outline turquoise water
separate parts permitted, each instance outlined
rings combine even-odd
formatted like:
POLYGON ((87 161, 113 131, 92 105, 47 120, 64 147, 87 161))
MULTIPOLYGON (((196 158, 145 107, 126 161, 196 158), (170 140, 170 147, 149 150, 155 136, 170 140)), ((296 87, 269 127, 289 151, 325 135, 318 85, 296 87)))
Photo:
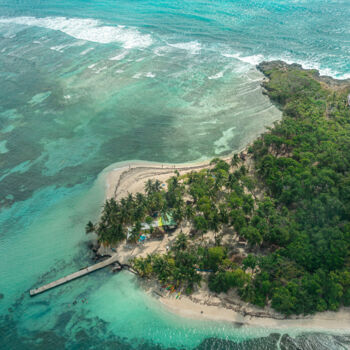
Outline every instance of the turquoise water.
POLYGON ((103 201, 104 181, 103 169, 113 163, 134 159, 175 163, 209 158, 240 149, 280 117, 280 113, 261 93, 260 84, 262 77, 254 65, 265 59, 282 59, 303 64, 339 78, 350 77, 350 3, 346 1, 308 0, 284 1, 280 0, 232 1, 154 1, 128 0, 80 1, 76 0, 20 1, 0 0, 0 254, 0 287, 1 343, 9 349, 111 348, 126 349, 133 344, 143 349, 157 347, 193 348, 209 337, 239 341, 267 335, 275 330, 239 328, 231 324, 189 321, 170 314, 138 287, 136 279, 125 273, 111 276, 107 269, 32 299, 28 298, 28 290, 92 263, 84 226, 89 219, 96 219, 103 201), (81 302, 86 297, 88 304, 81 302))

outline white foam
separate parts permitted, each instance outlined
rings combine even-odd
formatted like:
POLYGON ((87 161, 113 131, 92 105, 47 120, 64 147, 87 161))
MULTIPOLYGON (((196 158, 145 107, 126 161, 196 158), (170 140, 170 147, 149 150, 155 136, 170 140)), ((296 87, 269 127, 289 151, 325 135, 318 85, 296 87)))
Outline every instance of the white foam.
POLYGON ((118 25, 119 26, 102 25, 100 21, 93 19, 67 18, 65 17, 46 17, 42 18, 30 17, 15 17, 5 18, 0 18, 0 23, 12 23, 21 25, 41 27, 62 32, 77 39, 101 43, 105 44, 115 42, 121 43, 126 48, 147 47, 152 44, 152 37, 148 34, 142 34, 136 29, 118 25))
POLYGON ((86 44, 86 41, 76 41, 78 42, 68 43, 70 44, 59 45, 51 47, 49 48, 52 50, 60 52, 64 52, 64 49, 71 47, 81 46, 86 44))
POLYGON ((338 78, 341 79, 350 79, 350 73, 344 73, 346 74, 339 75, 338 78))
POLYGON ((132 78, 136 79, 140 79, 142 77, 152 78, 156 77, 156 74, 155 74, 151 72, 143 73, 142 72, 140 73, 141 72, 134 74, 132 78))
POLYGON ((109 58, 109 60, 116 61, 118 61, 124 59, 129 52, 130 51, 125 51, 120 54, 116 56, 109 58))
POLYGON ((332 77, 336 79, 349 79, 350 77, 350 73, 346 72, 347 73, 340 72, 330 68, 322 68, 320 64, 318 62, 314 61, 315 62, 299 60, 288 57, 282 57, 278 59, 280 59, 284 61, 289 64, 295 63, 299 64, 305 69, 315 69, 319 71, 320 75, 328 76, 332 77))
POLYGON ((219 72, 216 74, 208 77, 208 79, 212 80, 213 78, 213 80, 218 79, 223 77, 224 73, 224 71, 220 71, 222 72, 219 72))
POLYGON ((54 51, 63 52, 63 49, 68 45, 58 45, 56 46, 50 47, 50 49, 54 51))
POLYGON ((168 43, 169 46, 179 49, 188 51, 192 54, 198 54, 202 48, 200 43, 197 41, 193 41, 189 42, 186 42, 171 44, 168 43))
POLYGON ((89 52, 95 49, 93 48, 89 48, 85 50, 80 53, 80 55, 85 55, 89 52))
POLYGON ((163 46, 159 47, 153 50, 155 51, 152 52, 158 56, 163 56, 169 51, 169 47, 167 46, 163 46))
POLYGON ((149 72, 145 74, 145 77, 152 78, 156 77, 156 75, 154 73, 150 72, 149 72))
POLYGON ((239 60, 245 63, 247 63, 254 66, 260 63, 264 60, 264 56, 259 54, 257 55, 246 56, 242 56, 240 53, 230 54, 226 53, 222 53, 222 56, 230 58, 234 58, 239 60))
POLYGON ((222 53, 221 55, 225 57, 234 58, 246 63, 248 63, 255 66, 265 60, 270 61, 281 60, 289 64, 293 64, 294 63, 299 64, 305 69, 314 69, 319 71, 320 75, 330 76, 337 79, 350 79, 350 73, 346 72, 347 73, 337 71, 328 67, 323 68, 317 61, 312 61, 302 60, 294 58, 289 55, 273 56, 265 57, 260 54, 249 56, 244 56, 240 53, 231 54, 229 53, 222 53))
POLYGON ((106 66, 104 66, 100 68, 94 70, 95 73, 98 74, 103 71, 107 69, 109 67, 106 66))
POLYGON ((215 154, 219 154, 225 151, 232 149, 232 147, 230 144, 230 142, 235 135, 234 131, 236 128, 237 127, 232 127, 222 132, 222 137, 216 141, 214 142, 215 148, 215 154))
POLYGON ((16 34, 12 34, 7 36, 6 35, 3 37, 10 39, 12 39, 16 37, 16 34))

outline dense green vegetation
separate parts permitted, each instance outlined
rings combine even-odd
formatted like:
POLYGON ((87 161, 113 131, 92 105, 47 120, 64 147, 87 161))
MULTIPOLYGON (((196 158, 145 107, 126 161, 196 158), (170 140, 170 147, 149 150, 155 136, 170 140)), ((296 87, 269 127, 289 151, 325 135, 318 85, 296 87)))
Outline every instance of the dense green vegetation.
POLYGON ((127 230, 133 230, 128 240, 137 241, 142 222, 149 222, 160 213, 171 211, 177 223, 189 223, 192 228, 190 237, 180 233, 167 254, 134 259, 133 264, 141 276, 157 278, 161 283, 184 289, 188 294, 207 277, 210 290, 219 293, 235 289, 242 299, 259 306, 271 305, 274 309, 285 314, 305 314, 327 310, 336 310, 342 305, 350 306, 350 109, 346 104, 349 87, 338 85, 331 88, 319 79, 314 71, 304 71, 296 66, 266 64, 259 66, 270 79, 264 86, 270 98, 278 104, 283 112, 283 119, 261 137, 250 147, 248 160, 244 162, 235 154, 230 164, 220 159, 213 159, 211 168, 181 176, 175 174, 168 182, 167 190, 162 189, 159 182, 147 182, 144 194, 130 195, 118 202, 111 200, 106 202, 100 221, 97 225, 87 224, 87 232, 96 231, 102 244, 115 244, 125 239, 127 230), (237 236, 248 243, 243 256, 234 243, 222 243, 222 236, 237 236), (202 236, 209 231, 214 233, 215 243, 209 247, 203 243, 202 236))

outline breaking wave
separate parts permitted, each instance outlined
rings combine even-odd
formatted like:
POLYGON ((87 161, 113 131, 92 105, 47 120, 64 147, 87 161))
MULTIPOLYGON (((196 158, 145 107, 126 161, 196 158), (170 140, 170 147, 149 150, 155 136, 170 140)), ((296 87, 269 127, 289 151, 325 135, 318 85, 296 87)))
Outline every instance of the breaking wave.
POLYGON ((148 34, 141 34, 136 28, 129 28, 119 25, 115 26, 109 25, 103 25, 100 21, 93 19, 67 18, 65 17, 45 17, 41 18, 31 17, 25 17, 20 17, 0 18, 0 23, 18 24, 20 25, 41 27, 62 32, 77 39, 105 44, 114 42, 121 43, 123 47, 128 49, 135 48, 142 48, 150 46, 153 42, 151 36, 148 34))

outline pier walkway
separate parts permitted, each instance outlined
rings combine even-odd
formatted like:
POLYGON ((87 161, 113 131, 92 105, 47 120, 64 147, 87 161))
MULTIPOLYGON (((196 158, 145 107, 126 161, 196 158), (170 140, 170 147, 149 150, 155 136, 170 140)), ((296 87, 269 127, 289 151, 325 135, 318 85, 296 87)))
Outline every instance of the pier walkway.
POLYGON ((35 289, 30 290, 30 296, 33 296, 41 293, 51 289, 68 282, 95 271, 105 267, 113 263, 117 262, 117 258, 116 254, 111 257, 103 261, 88 267, 82 269, 65 277, 59 279, 50 283, 35 289))

